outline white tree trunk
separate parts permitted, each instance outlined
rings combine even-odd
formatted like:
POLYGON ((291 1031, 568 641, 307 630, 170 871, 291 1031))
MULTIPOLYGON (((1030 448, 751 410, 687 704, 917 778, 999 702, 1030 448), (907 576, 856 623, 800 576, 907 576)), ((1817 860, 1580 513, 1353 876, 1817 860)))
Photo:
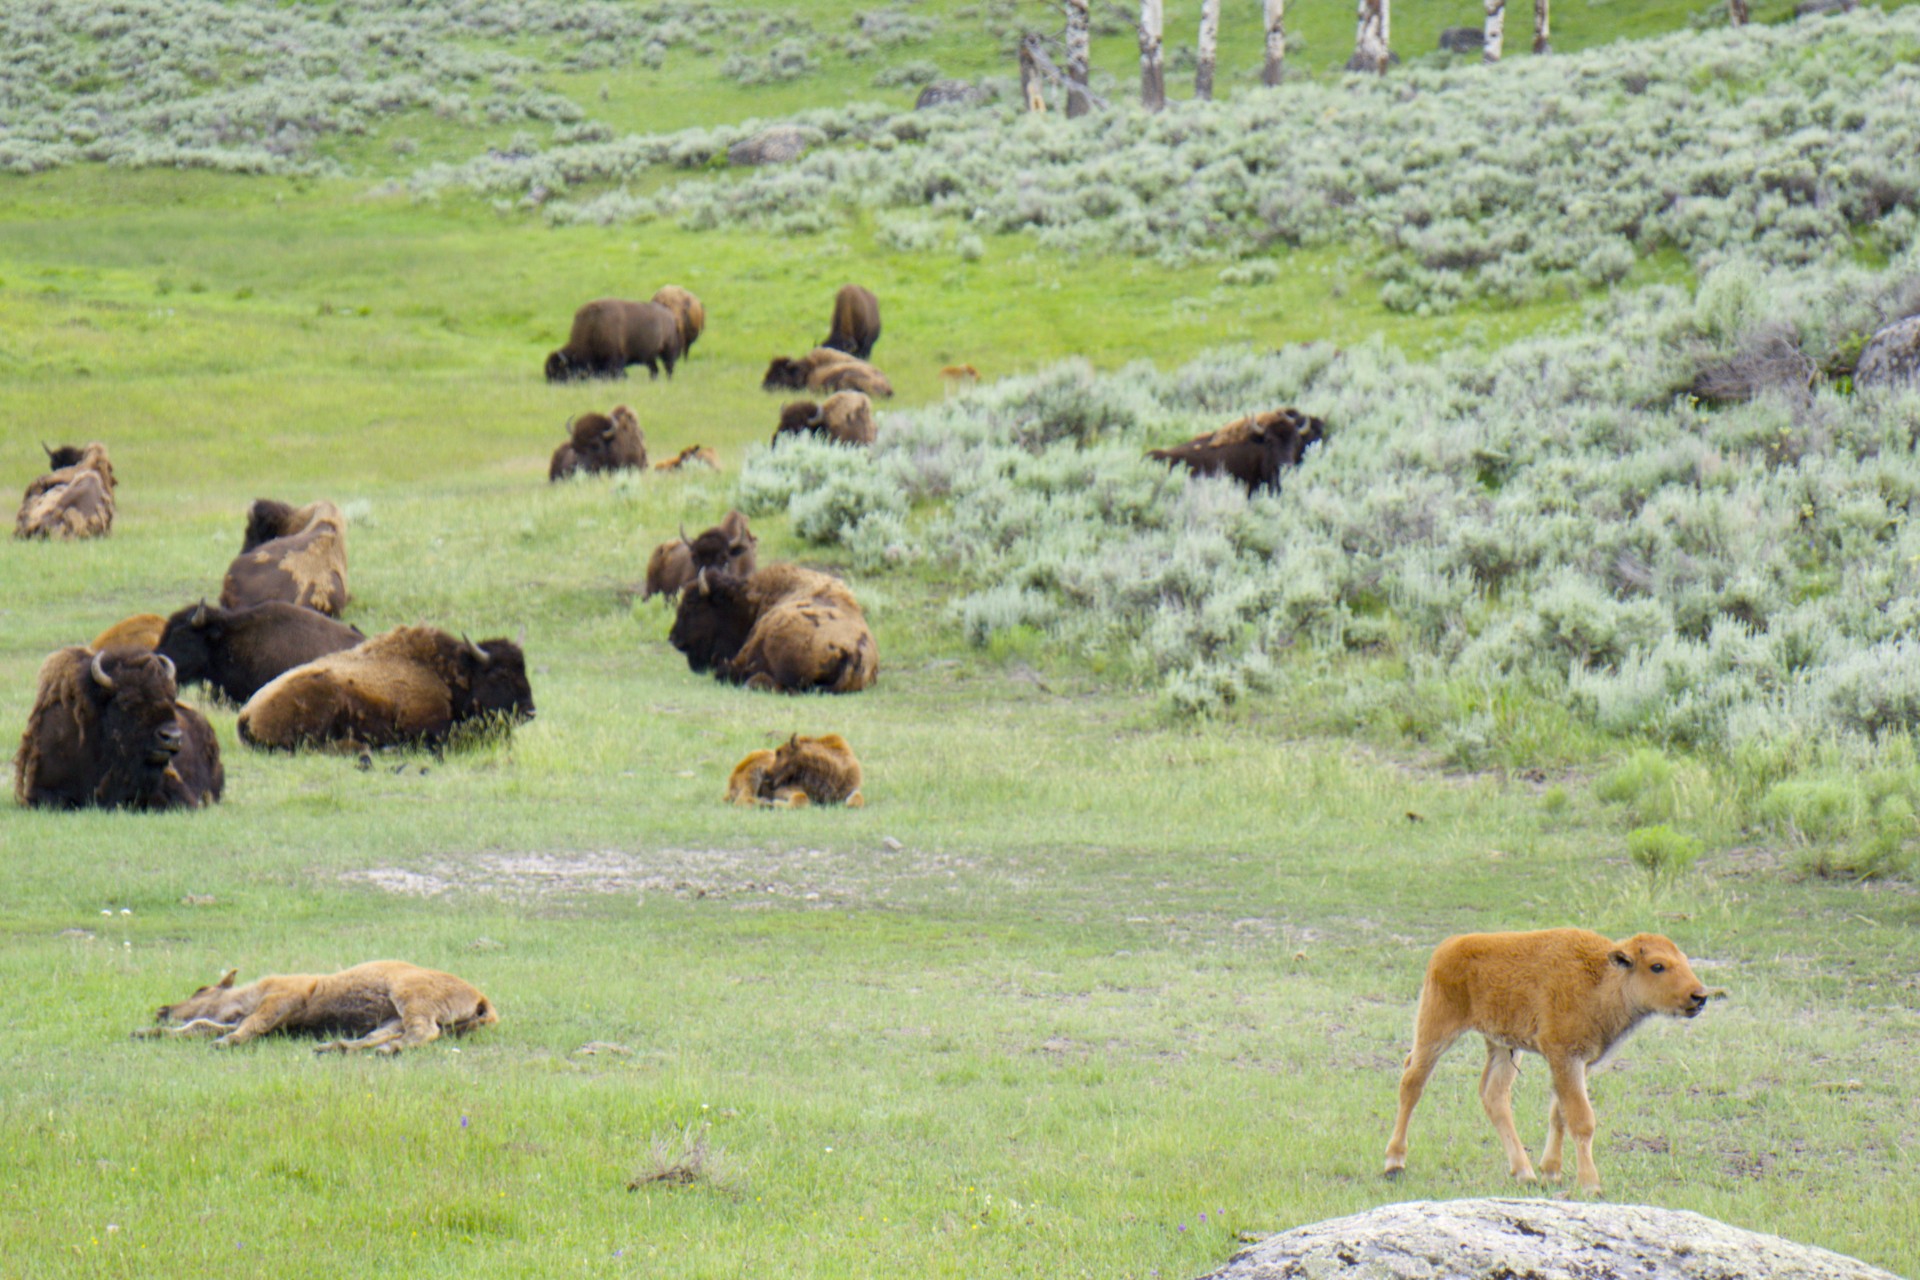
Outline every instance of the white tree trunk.
POLYGON ((1202 0, 1197 50, 1197 63, 1195 83, 1195 97, 1199 100, 1212 100, 1217 51, 1220 0, 1202 0))
POLYGON ((1087 114, 1091 107, 1087 94, 1090 54, 1090 23, 1089 0, 1066 0, 1067 15, 1066 36, 1066 65, 1064 69, 1068 80, 1066 113, 1070 118, 1087 114))
POLYGON ((1537 55, 1550 53, 1549 8, 1549 0, 1535 0, 1535 31, 1532 52, 1537 55))
POLYGON ((1483 58, 1484 63, 1493 63, 1501 60, 1504 32, 1504 0, 1485 0, 1485 24, 1483 58))
POLYGON ((1141 62, 1141 90, 1143 106, 1149 111, 1160 111, 1165 105, 1165 79, 1163 57, 1163 0, 1141 0, 1139 26, 1138 31, 1141 62))
POLYGON ((1383 74, 1387 67, 1390 14, 1388 0, 1359 0, 1355 55, 1349 65, 1350 69, 1383 74))
POLYGON ((1729 8, 1730 24, 1736 27, 1746 25, 1748 21, 1748 8, 1746 0, 1729 0, 1729 8))
POLYGON ((1285 0, 1265 0, 1265 56, 1262 80, 1265 85, 1272 86, 1280 84, 1283 76, 1286 41, 1284 26, 1285 0))

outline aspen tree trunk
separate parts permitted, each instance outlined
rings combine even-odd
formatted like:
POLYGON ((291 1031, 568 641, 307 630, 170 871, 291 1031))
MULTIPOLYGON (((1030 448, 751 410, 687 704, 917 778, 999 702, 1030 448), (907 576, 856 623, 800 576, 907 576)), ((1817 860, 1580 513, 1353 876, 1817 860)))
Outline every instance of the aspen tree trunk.
POLYGON ((1034 37, 1028 36, 1021 44, 1019 56, 1019 70, 1022 96, 1025 100, 1029 111, 1035 113, 1043 113, 1046 108, 1041 86, 1041 76, 1033 54, 1032 43, 1034 37))
POLYGON ((1141 63, 1141 93, 1143 106, 1149 111, 1160 111, 1165 105, 1165 80, 1163 58, 1163 0, 1141 0, 1138 32, 1141 63))
POLYGON ((1504 0, 1485 0, 1485 22, 1483 62, 1493 63, 1501 60, 1504 29, 1504 0))
POLYGON ((1387 67, 1388 45, 1389 0, 1359 0, 1355 55, 1349 65, 1351 69, 1384 74, 1387 67))
POLYGON ((1262 82, 1268 86, 1279 85, 1283 77, 1286 42, 1284 27, 1285 0, 1265 0, 1265 55, 1262 82))
POLYGON ((1729 0, 1729 13, 1731 25, 1736 27, 1746 25, 1748 21, 1748 8, 1746 0, 1729 0))
POLYGON ((1068 80, 1066 113, 1069 118, 1085 115, 1091 109, 1087 93, 1089 69, 1090 23, 1089 0, 1066 0, 1067 17, 1066 32, 1066 65, 1064 69, 1068 80))
POLYGON ((1537 55, 1550 53, 1549 10, 1549 0, 1535 0, 1535 30, 1532 52, 1537 55))
POLYGON ((1217 53, 1218 28, 1220 0, 1202 0, 1197 52, 1197 65, 1195 83, 1195 97, 1199 100, 1212 100, 1217 53))

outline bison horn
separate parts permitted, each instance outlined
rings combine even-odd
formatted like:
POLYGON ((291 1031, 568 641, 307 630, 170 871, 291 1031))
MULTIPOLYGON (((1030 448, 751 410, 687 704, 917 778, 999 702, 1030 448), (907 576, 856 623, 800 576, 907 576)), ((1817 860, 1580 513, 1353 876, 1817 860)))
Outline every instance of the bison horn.
POLYGON ((42 442, 42 449, 47 455, 50 463, 53 460, 56 450, 42 442))
POLYGON ((188 624, 195 629, 203 628, 207 623, 207 611, 206 600, 202 598, 191 617, 188 624))
POLYGON ((683 521, 679 524, 679 538, 682 543, 690 543, 683 521))
POLYGON ((175 680, 177 673, 174 663, 167 655, 156 652, 152 655, 165 665, 167 677, 170 681, 175 680))
POLYGON ((221 979, 214 985, 219 988, 231 988, 238 971, 236 967, 225 971, 221 979))
POLYGON ((91 665, 91 675, 93 680, 106 691, 110 692, 115 689, 115 682, 106 672, 103 666, 103 654, 95 653, 91 665))
POLYGON ((487 666, 492 660, 492 656, 473 642, 463 633, 461 639, 466 649, 482 667, 487 666))

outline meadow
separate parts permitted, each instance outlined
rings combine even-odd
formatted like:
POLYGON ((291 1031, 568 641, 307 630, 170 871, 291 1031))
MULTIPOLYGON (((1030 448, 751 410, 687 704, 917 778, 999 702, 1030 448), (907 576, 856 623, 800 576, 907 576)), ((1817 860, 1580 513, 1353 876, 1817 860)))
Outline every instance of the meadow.
MULTIPOLYGON (((232 707, 208 705, 229 769, 225 803, 184 815, 0 811, 0 974, 17 996, 0 1052, 0 1255, 9 1274, 273 1276, 290 1265, 449 1274, 1199 1275, 1254 1235, 1391 1201, 1508 1192, 1465 1046, 1444 1061, 1416 1120, 1407 1177, 1378 1177, 1420 973, 1435 941, 1462 930, 1568 925, 1671 934, 1727 997, 1694 1023, 1645 1028, 1594 1086, 1608 1195, 1685 1209, 1920 1273, 1909 1155, 1920 1141, 1920 958, 1906 727, 1856 733, 1808 703, 1789 752, 1756 757, 1730 713, 1770 696, 1746 653, 1708 734, 1629 696, 1636 653, 1683 666, 1706 587, 1667 571, 1699 544, 1640 540, 1667 630, 1624 631, 1619 663, 1571 676, 1556 631, 1510 627, 1537 584, 1446 597, 1473 553, 1570 571, 1579 539, 1660 528, 1651 520, 1556 528, 1544 551, 1505 548, 1585 455, 1539 423, 1624 402, 1649 440, 1577 494, 1674 477, 1706 439, 1726 458, 1721 559, 1792 542, 1770 483, 1818 475, 1811 542, 1755 599, 1820 619, 1841 657, 1898 639, 1863 629, 1911 553, 1854 507, 1908 492, 1911 400, 1874 403, 1827 384, 1813 402, 1700 408, 1650 390, 1733 355, 1765 318, 1837 347, 1903 297, 1908 246, 1873 239, 1790 273, 1655 249, 1613 281, 1398 307, 1376 241, 1268 247, 1258 278, 1222 278, 1239 259, 1166 259, 983 228, 976 256, 918 243, 884 211, 849 201, 806 235, 751 225, 573 222, 453 185, 423 199, 408 178, 566 122, 436 116, 430 108, 376 116, 239 173, 72 158, 0 179, 0 464, 24 487, 46 442, 107 440, 121 484, 115 533, 98 543, 0 545, 0 726, 24 723, 40 659, 121 617, 214 595, 253 497, 332 498, 348 511, 353 622, 369 632, 412 621, 524 639, 539 716, 513 734, 438 755, 266 757, 234 740, 232 707), (880 685, 854 698, 768 698, 695 677, 665 642, 670 612, 636 597, 648 550, 740 503, 752 507, 763 559, 792 556, 848 575, 881 645, 880 685), (381 955, 459 972, 502 1008, 500 1025, 391 1060, 323 1060, 276 1040, 228 1052, 125 1035, 215 975, 335 968, 381 955), (767 360, 818 340, 834 288, 852 278, 880 294, 887 327, 874 356, 897 386, 873 460, 763 447, 782 399, 757 388, 767 360), (1338 395, 1355 455, 1318 457, 1276 500, 1175 483, 1129 456, 1239 411, 1228 399, 1338 395), (702 296, 711 327, 672 380, 548 387, 539 370, 580 300, 675 282, 702 296), (843 732, 867 764, 867 809, 756 813, 719 803, 732 762, 793 732, 843 732), (1092 551, 1050 566, 1023 529, 1076 539, 1101 530, 1063 501, 1014 529, 1033 493, 1088 492, 1144 515, 1125 544, 1176 588, 1248 608, 1209 642, 1166 624, 1092 551), (631 402, 656 456, 705 442, 725 470, 546 484, 546 460, 570 414, 631 402), (1321 590, 1265 603, 1234 594, 1260 545, 1372 530, 1349 575, 1316 549, 1265 574, 1321 590), (1428 546, 1366 503, 1369 469, 1389 496, 1427 475, 1428 546), (1665 826, 1699 853, 1691 866, 1636 864, 1629 837, 1665 826), (1586 400, 1521 395, 1530 368, 1582 379, 1586 400), (949 401, 936 371, 964 359, 989 382, 949 401), (1441 448, 1422 434, 1427 400, 1470 437, 1441 448), (1204 681, 1163 655, 1212 642, 1204 681), (1169 552, 1155 527, 1231 554, 1169 552), (1042 602, 1023 614, 992 592, 1005 580, 1042 602), (841 505, 805 499, 824 467, 841 505), (1813 445, 1766 456, 1781 427, 1813 445)), ((919 59, 975 75, 999 67, 992 6, 900 6, 934 31, 800 76, 746 85, 722 48, 664 47, 659 65, 562 65, 545 35, 493 31, 488 4, 456 5, 423 55, 567 101, 616 130, 712 129, 879 97, 872 76, 919 59)), ((1686 24, 1684 6, 1565 6, 1557 48, 1686 24)), ((1343 60, 1352 19, 1307 10, 1303 74, 1343 60)), ((1538 1150, 1546 1093, 1536 1063, 1521 1078, 1522 1135, 1538 1150)), ((1244 88, 1255 42, 1229 28, 1230 86, 1244 88)), ((859 8, 822 3, 804 17, 844 34, 859 8)), ((1096 56, 1124 82, 1128 41, 1105 35, 1096 56)))

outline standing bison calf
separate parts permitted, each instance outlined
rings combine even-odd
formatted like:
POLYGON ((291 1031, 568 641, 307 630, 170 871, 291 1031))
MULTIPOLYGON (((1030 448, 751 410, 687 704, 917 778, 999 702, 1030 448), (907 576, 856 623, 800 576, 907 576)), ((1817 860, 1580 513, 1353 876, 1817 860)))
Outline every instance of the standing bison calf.
POLYGON ((206 682, 236 703, 244 703, 267 683, 287 671, 328 654, 351 648, 365 640, 360 630, 298 605, 275 601, 233 610, 201 603, 174 612, 151 647, 173 661, 179 683, 206 682))
POLYGON ((1429 964, 1417 1008, 1414 1043, 1400 1084, 1398 1117, 1386 1152, 1385 1171, 1391 1177, 1405 1168, 1408 1121, 1439 1058, 1459 1036, 1471 1030, 1484 1036, 1488 1054, 1479 1089, 1481 1102, 1505 1148, 1512 1177, 1529 1181, 1536 1175, 1514 1126, 1510 1096, 1522 1050, 1545 1057, 1554 1088, 1540 1172, 1555 1177, 1561 1170, 1564 1133, 1570 1130, 1576 1143, 1578 1182, 1584 1192, 1597 1192, 1601 1186, 1591 1150, 1596 1120, 1585 1086, 1588 1070, 1600 1066, 1644 1019, 1653 1014, 1693 1018, 1710 999, 1678 947, 1664 936, 1642 933, 1616 943, 1587 930, 1567 928, 1529 932, 1460 935, 1440 943, 1429 964))
POLYGON ((734 575, 701 573, 683 593, 669 640, 687 659, 690 669, 753 688, 792 693, 813 691, 848 693, 870 688, 877 677, 877 650, 862 611, 846 585, 833 577, 791 564, 775 564, 744 578, 734 575))
POLYGON ((623 470, 645 470, 649 464, 643 435, 633 409, 623 404, 614 407, 609 415, 589 413, 571 420, 566 427, 570 439, 555 450, 550 462, 549 481, 554 482, 575 474, 594 474, 623 470))
POLYGON ((1282 469, 1298 466, 1308 446, 1324 439, 1325 423, 1289 407, 1274 412, 1251 415, 1171 448, 1149 450, 1147 458, 1185 466, 1199 475, 1228 475, 1243 485, 1250 495, 1264 488, 1278 493, 1282 469))
POLYGON ((625 378, 628 365, 644 364, 656 380, 663 364, 669 379, 682 352, 681 323, 673 311, 657 302, 643 303, 617 299, 603 299, 586 304, 576 311, 567 345, 549 355, 544 369, 547 382, 556 383, 586 378, 625 378))
POLYGON ((348 602, 345 532, 347 520, 332 502, 317 501, 299 509, 277 500, 258 499, 251 506, 241 554, 231 564, 224 578, 220 602, 225 609, 240 609, 271 601, 284 601, 336 618, 348 602))
POLYGON ((437 1039, 445 1031, 457 1035, 498 1022, 498 1012, 480 991, 456 976, 398 961, 373 961, 331 974, 269 975, 237 989, 232 982, 238 970, 228 970, 216 984, 202 987, 186 1000, 158 1009, 158 1026, 135 1031, 136 1036, 216 1036, 215 1045, 238 1045, 271 1033, 350 1037, 319 1046, 314 1052, 349 1052, 370 1048, 387 1055, 437 1039))
POLYGON ((840 289, 836 296, 828 337, 820 346, 832 350, 846 352, 863 361, 868 358, 881 333, 880 313, 876 296, 869 289, 848 283, 840 289))
POLYGON ((17 513, 14 536, 18 539, 50 538, 79 539, 104 536, 110 532, 115 514, 115 479, 105 445, 95 442, 79 450, 67 445, 55 450, 43 446, 52 469, 29 484, 17 513))

